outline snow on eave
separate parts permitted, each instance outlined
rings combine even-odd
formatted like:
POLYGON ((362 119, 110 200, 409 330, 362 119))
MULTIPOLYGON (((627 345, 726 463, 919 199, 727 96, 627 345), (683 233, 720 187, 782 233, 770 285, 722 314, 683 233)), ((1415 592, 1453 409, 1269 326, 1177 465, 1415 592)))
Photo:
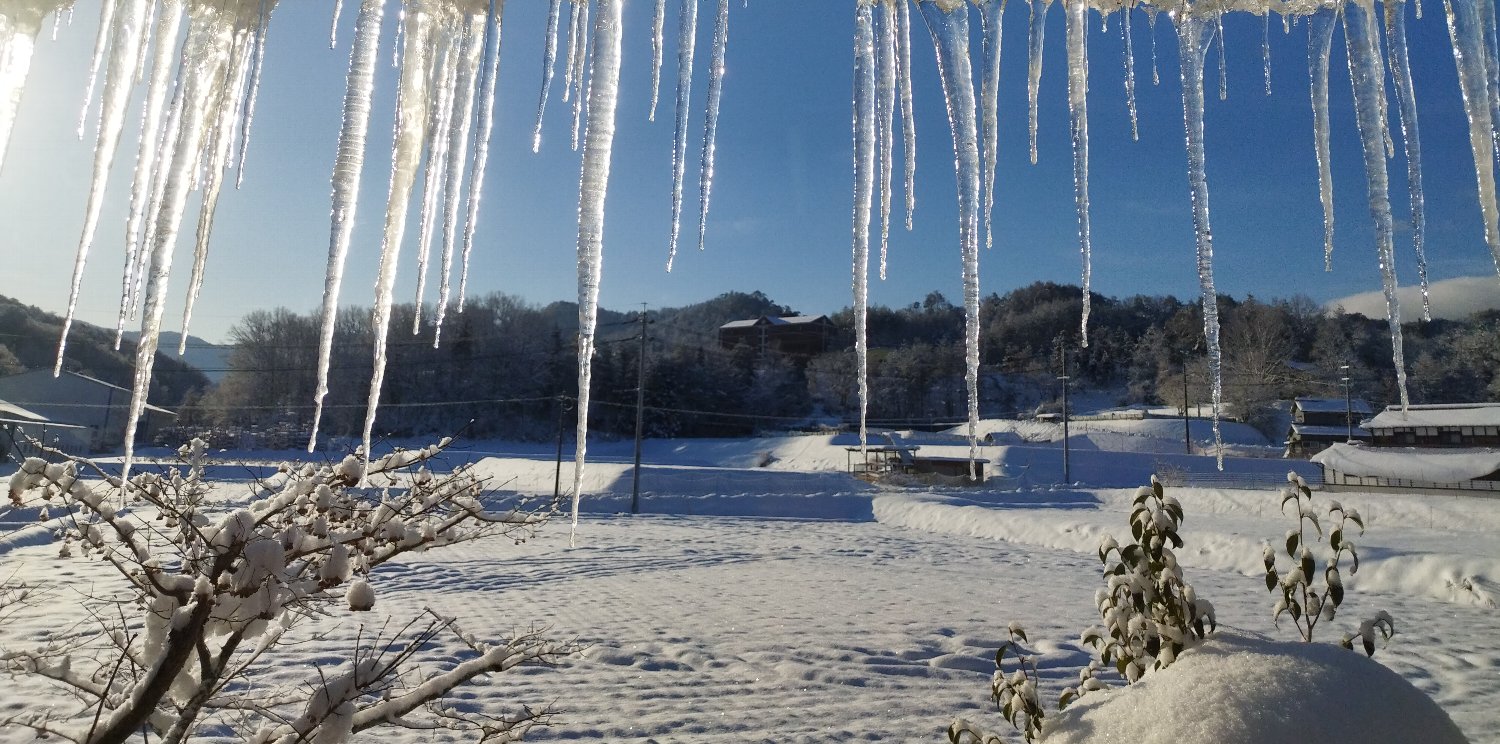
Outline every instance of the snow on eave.
POLYGON ((1294 405, 1299 409, 1305 412, 1332 413, 1344 413, 1347 409, 1355 413, 1368 414, 1374 413, 1373 409, 1368 402, 1362 399, 1326 398, 1299 397, 1294 400, 1294 405))
POLYGON ((1324 467, 1348 475, 1394 478, 1435 483, 1458 483, 1486 478, 1500 473, 1500 449, 1435 449, 1408 447, 1375 447, 1354 443, 1337 443, 1309 458, 1324 467))
POLYGON ((1392 406, 1361 425, 1368 429, 1375 430, 1408 429, 1418 427, 1447 427, 1500 426, 1500 401, 1479 403, 1410 405, 1404 411, 1398 406, 1392 406))

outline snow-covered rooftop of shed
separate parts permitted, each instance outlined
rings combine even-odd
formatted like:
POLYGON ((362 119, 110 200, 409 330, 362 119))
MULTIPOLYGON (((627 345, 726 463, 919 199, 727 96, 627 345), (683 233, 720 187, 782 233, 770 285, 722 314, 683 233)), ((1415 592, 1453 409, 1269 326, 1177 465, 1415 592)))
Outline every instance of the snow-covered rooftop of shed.
POLYGON ((1445 427, 1500 426, 1500 402, 1478 403, 1411 405, 1403 412, 1399 406, 1392 406, 1363 424, 1367 429, 1386 429, 1424 427, 1445 427))
POLYGON ((796 316, 762 316, 758 318, 732 321, 726 323, 720 326, 721 329, 751 328, 762 324, 775 326, 804 325, 828 320, 826 315, 805 316, 800 315, 796 316))
MULTIPOLYGON (((1350 432, 1348 426, 1336 425, 1310 425, 1293 423, 1291 428, 1298 436, 1326 438, 1347 436, 1350 432)), ((1370 433, 1362 427, 1354 427, 1352 431, 1353 436, 1359 438, 1370 438, 1370 433)))
POLYGON ((1356 444, 1338 443, 1313 456, 1312 461, 1345 474, 1404 479, 1435 483, 1457 483, 1472 480, 1500 472, 1500 449, 1436 449, 1405 447, 1373 447, 1356 444))
POLYGON ((1295 405, 1304 412, 1327 413, 1343 413, 1347 410, 1362 414, 1371 415, 1374 411, 1367 401, 1360 399, 1347 400, 1343 398, 1312 398, 1300 397, 1295 399, 1295 405))

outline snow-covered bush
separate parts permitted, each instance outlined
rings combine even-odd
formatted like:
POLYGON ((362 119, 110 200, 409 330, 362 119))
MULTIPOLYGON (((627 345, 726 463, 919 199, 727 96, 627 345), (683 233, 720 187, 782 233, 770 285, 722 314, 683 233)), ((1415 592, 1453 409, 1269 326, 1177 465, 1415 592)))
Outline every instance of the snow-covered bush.
MULTIPOLYGON (((1349 559, 1348 574, 1355 575, 1359 565, 1355 544, 1346 535, 1351 523, 1363 534, 1364 522, 1357 509, 1346 508, 1336 500, 1330 500, 1327 511, 1328 529, 1328 550, 1321 573, 1313 546, 1324 538, 1323 526, 1314 507, 1311 488, 1296 473, 1288 473, 1288 485, 1282 490, 1282 510, 1290 503, 1296 510, 1297 528, 1287 532, 1284 545, 1285 553, 1293 565, 1285 571, 1277 570, 1277 552, 1268 544, 1263 549, 1267 590, 1280 595, 1273 607, 1273 617, 1278 623, 1283 614, 1289 614, 1303 641, 1312 642, 1315 629, 1321 620, 1332 620, 1344 599, 1342 560, 1349 559)), ((1382 609, 1372 618, 1362 622, 1357 633, 1346 635, 1340 644, 1352 650, 1354 638, 1359 638, 1367 655, 1373 655, 1375 648, 1374 638, 1377 631, 1387 640, 1395 633, 1393 618, 1382 609)))
MULTIPOLYGON (((1184 517, 1182 505, 1165 491, 1160 480, 1153 475, 1151 485, 1141 487, 1134 498, 1129 519, 1133 540, 1122 546, 1111 535, 1102 542, 1097 555, 1105 568, 1106 587, 1096 592, 1096 604, 1104 627, 1093 626, 1082 633, 1081 642, 1094 650, 1098 657, 1079 672, 1079 684, 1063 690, 1058 703, 1059 711, 1083 694, 1106 688, 1099 674, 1110 666, 1131 685, 1151 671, 1168 667, 1186 647, 1206 637, 1216 626, 1213 606, 1186 582, 1173 550, 1184 545, 1178 533, 1184 517)), ((1046 714, 1036 690, 1036 666, 1021 643, 1027 641, 1023 628, 1014 622, 1009 626, 1010 640, 998 650, 991 694, 1007 721, 1030 742, 1041 737, 1046 714), (1014 651, 1018 668, 1008 674, 1003 663, 1008 651, 1014 651)), ((998 736, 962 718, 951 725, 947 734, 952 744, 989 744, 1002 741, 998 736)))
POLYGON ((81 608, 99 622, 97 633, 38 648, 0 650, 7 672, 44 677, 65 693, 48 709, 13 714, 0 725, 77 742, 123 742, 138 734, 180 743, 212 721, 256 742, 340 742, 354 732, 388 724, 454 728, 491 736, 516 737, 548 714, 523 708, 508 717, 488 718, 450 711, 439 702, 448 691, 478 676, 555 658, 570 648, 531 632, 494 643, 481 642, 432 612, 392 633, 359 634, 350 660, 336 673, 319 670, 306 681, 308 690, 260 689, 255 671, 276 666, 278 648, 294 639, 300 621, 348 610, 369 610, 376 601, 374 568, 398 556, 498 534, 524 540, 548 519, 550 508, 488 512, 482 504, 483 482, 465 467, 439 474, 427 467, 449 442, 394 454, 368 462, 354 456, 326 465, 282 465, 277 474, 253 485, 251 499, 242 506, 215 508, 205 476, 205 447, 197 440, 178 451, 186 467, 135 475, 123 483, 90 461, 72 457, 55 464, 29 458, 10 480, 10 503, 57 517, 62 555, 101 560, 119 572, 119 585, 94 589, 81 608), (469 658, 418 671, 413 662, 430 640, 453 631, 470 650, 469 658))

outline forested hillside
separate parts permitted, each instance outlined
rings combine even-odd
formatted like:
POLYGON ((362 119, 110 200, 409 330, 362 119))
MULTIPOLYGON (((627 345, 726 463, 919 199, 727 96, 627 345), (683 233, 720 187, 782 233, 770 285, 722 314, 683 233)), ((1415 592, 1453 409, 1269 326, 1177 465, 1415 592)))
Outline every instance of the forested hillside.
MULTIPOLYGON (((42 368, 50 370, 54 366, 63 319, 56 315, 0 295, 0 376, 42 368)), ((128 338, 122 342, 118 351, 114 349, 115 331, 76 321, 71 328, 63 369, 96 378, 129 389, 133 384, 136 343, 128 338)), ((174 408, 193 399, 210 386, 209 380, 201 373, 175 358, 175 346, 170 354, 158 352, 149 400, 154 404, 174 408)))
MULTIPOLYGON (((495 293, 469 301, 463 313, 450 312, 436 349, 426 310, 419 333, 413 334, 413 306, 397 307, 378 431, 392 435, 467 430, 474 435, 549 439, 569 417, 576 388, 576 306, 568 302, 539 306, 495 293)), ((1180 405, 1185 393, 1195 403, 1210 398, 1200 306, 1173 297, 1141 296, 1119 299, 1093 295, 1089 345, 1077 343, 1082 294, 1076 286, 1039 283, 982 299, 982 412, 994 416, 1020 415, 1055 404, 1064 355, 1075 383, 1112 402, 1180 405)), ((646 311, 645 365, 646 429, 653 436, 725 434, 842 422, 858 415, 851 309, 832 315, 837 333, 825 354, 798 357, 746 346, 721 350, 716 329, 727 321, 797 312, 757 292, 727 294, 695 305, 646 311)), ((1395 399, 1393 366, 1383 320, 1325 311, 1306 298, 1268 301, 1219 297, 1223 334, 1225 398, 1233 414, 1252 423, 1268 423, 1271 402, 1298 395, 1343 396, 1340 366, 1349 364, 1352 393, 1380 405, 1395 399)), ((874 307, 869 312, 871 419, 892 426, 920 426, 964 418, 963 309, 934 293, 906 307, 874 307)), ((193 414, 200 425, 306 427, 316 382, 317 319, 277 309, 250 313, 232 331, 231 371, 193 414)), ((1490 311, 1463 321, 1419 322, 1408 327, 1407 352, 1415 402, 1500 399, 1500 313, 1490 311)), ((623 434, 633 431, 642 326, 639 313, 601 311, 593 394, 595 431, 623 434)), ((367 311, 352 308, 341 314, 324 429, 334 435, 355 432, 362 421, 372 361, 367 311)))

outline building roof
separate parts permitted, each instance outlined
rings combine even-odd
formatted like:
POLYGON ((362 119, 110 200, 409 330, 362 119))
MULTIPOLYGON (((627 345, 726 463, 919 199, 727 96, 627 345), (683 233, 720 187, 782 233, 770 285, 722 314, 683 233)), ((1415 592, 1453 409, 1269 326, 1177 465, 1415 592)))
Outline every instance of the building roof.
MULTIPOLYGON (((1340 438, 1347 437, 1350 432, 1348 426, 1334 425, 1310 425, 1293 423, 1290 428, 1293 434, 1302 438, 1340 438)), ((1354 427, 1352 433, 1355 438, 1370 439, 1369 431, 1361 427, 1354 427)))
POLYGON ((1366 429, 1390 429, 1424 427, 1447 427, 1500 426, 1500 402, 1480 403, 1411 405, 1404 411, 1398 406, 1391 406, 1363 424, 1366 429))
POLYGON ((4 400, 0 400, 0 417, 11 422, 48 422, 46 417, 4 400))
MULTIPOLYGON (((92 384, 119 392, 125 395, 118 407, 128 407, 133 392, 128 389, 96 378, 70 371, 63 371, 60 376, 69 376, 92 384)), ((53 376, 50 369, 39 368, 0 378, 5 379, 39 375, 53 376)), ((24 401, 27 405, 46 406, 67 406, 72 404, 61 401, 24 401)), ((146 403, 144 407, 146 411, 177 416, 175 412, 152 404, 146 403)), ((48 420, 32 412, 30 415, 41 421, 48 420)))
POLYGON ((827 315, 820 315, 810 316, 797 315, 791 316, 761 316, 757 318, 731 321, 720 326, 720 330, 731 329, 742 329, 763 326, 785 326, 808 325, 831 322, 827 315))
POLYGON ((1401 479, 1433 483, 1458 483, 1484 477, 1500 472, 1500 449, 1438 449, 1407 447, 1375 447, 1358 444, 1337 443, 1312 457, 1311 461, 1346 474, 1401 479))
POLYGON ((1293 404, 1303 412, 1343 414, 1348 410, 1358 414, 1369 415, 1374 412, 1369 403, 1362 399, 1326 398, 1297 397, 1293 404))

